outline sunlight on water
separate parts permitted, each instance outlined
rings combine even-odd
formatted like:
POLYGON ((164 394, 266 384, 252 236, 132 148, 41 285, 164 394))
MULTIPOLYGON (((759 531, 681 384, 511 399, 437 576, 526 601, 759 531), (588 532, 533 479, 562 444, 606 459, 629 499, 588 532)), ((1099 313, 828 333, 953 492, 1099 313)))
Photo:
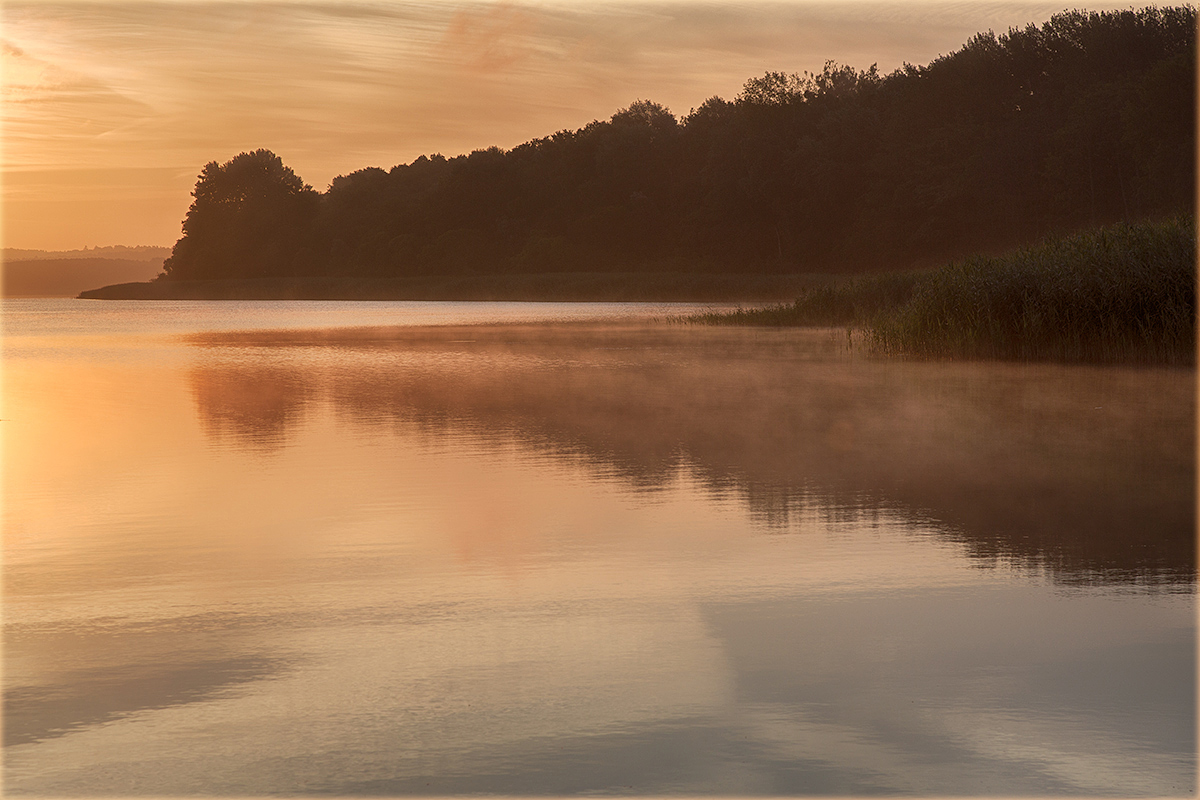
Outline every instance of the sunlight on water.
POLYGON ((426 323, 437 312, 414 304, 261 304, 265 308, 146 303, 116 322, 107 304, 6 304, 4 387, 5 792, 16 795, 603 793, 1184 795, 1195 791, 1194 372, 1174 370, 882 362, 844 351, 837 332, 742 331, 635 325, 637 306, 623 307, 621 324, 543 324, 486 317, 473 328, 466 303, 436 327, 395 327, 397 314, 426 323))

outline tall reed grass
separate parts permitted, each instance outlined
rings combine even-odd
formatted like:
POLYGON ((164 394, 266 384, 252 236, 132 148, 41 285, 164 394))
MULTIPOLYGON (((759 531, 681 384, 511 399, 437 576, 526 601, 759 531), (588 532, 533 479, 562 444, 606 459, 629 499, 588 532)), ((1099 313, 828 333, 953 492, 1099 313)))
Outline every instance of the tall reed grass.
POLYGON ((925 357, 1126 363, 1195 364, 1196 345, 1196 228, 1194 219, 1178 218, 1164 221, 1116 225, 1056 238, 999 256, 973 257, 930 272, 862 277, 808 291, 790 305, 695 318, 698 322, 771 325, 843 325, 864 330, 874 352, 925 357))
POLYGON ((891 313, 878 316, 871 325, 871 342, 880 351, 927 356, 1103 362, 1195 363, 1196 266, 1196 236, 1194 219, 1176 219, 1157 223, 1122 224, 1051 240, 998 257, 971 258, 936 271, 920 282, 911 300, 891 313))

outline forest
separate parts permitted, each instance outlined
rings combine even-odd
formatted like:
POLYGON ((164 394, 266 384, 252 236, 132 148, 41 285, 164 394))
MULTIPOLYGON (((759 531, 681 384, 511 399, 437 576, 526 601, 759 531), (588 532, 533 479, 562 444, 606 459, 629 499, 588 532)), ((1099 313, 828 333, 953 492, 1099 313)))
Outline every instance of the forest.
POLYGON ((1107 12, 1072 11, 998 35, 984 32, 926 66, 906 65, 888 74, 828 62, 819 74, 772 72, 750 79, 732 101, 713 96, 680 118, 651 100, 638 100, 604 120, 504 149, 494 147, 450 158, 435 153, 386 170, 372 166, 334 179, 325 192, 315 191, 268 149, 255 150, 202 168, 179 239, 164 266, 163 281, 264 278, 456 276, 577 272, 852 273, 933 266, 971 254, 1002 252, 1052 235, 1121 222, 1195 214, 1195 8, 1183 6, 1107 12))

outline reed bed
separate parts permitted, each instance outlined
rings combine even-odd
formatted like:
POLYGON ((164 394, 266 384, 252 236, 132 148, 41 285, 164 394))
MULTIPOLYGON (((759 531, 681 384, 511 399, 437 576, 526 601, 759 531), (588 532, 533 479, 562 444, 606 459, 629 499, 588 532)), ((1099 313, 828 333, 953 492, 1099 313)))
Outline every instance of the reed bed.
POLYGON ((769 325, 843 325, 864 330, 873 352, 923 357, 1124 363, 1195 364, 1196 264, 1196 222, 1188 217, 1163 221, 1116 225, 1053 239, 999 256, 973 257, 930 272, 862 277, 808 291, 790 305, 694 318, 696 322, 769 325))
POLYGON ((1189 218, 1154 223, 1122 224, 1055 239, 998 257, 967 259, 930 274, 918 286, 912 298, 892 313, 878 316, 870 326, 872 346, 881 351, 925 356, 1102 362, 1195 363, 1196 263, 1195 222, 1189 218))

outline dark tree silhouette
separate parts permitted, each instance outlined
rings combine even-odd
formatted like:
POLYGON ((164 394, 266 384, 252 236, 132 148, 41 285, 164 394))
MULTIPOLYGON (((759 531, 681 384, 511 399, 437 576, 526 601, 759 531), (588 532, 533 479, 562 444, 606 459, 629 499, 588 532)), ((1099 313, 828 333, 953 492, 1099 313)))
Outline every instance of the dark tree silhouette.
POLYGON ((164 270, 169 278, 261 277, 296 274, 296 256, 301 249, 308 227, 318 212, 319 195, 269 150, 261 149, 248 153, 244 152, 224 164, 211 162, 204 167, 193 192, 194 199, 183 223, 183 235, 164 264, 164 270))
POLYGON ((907 65, 887 75, 828 62, 818 73, 771 72, 748 80, 733 101, 712 97, 680 120, 656 102, 638 100, 605 120, 524 143, 508 151, 493 147, 457 157, 427 156, 389 170, 369 168, 336 178, 322 196, 313 191, 265 149, 204 168, 180 239, 166 268, 170 279, 268 275, 413 275, 511 272, 612 271, 830 272, 904 268, 1025 244, 1044 236, 1122 220, 1195 213, 1195 8, 1185 6, 1097 13, 1076 11, 999 35, 986 31, 926 66, 907 65))

